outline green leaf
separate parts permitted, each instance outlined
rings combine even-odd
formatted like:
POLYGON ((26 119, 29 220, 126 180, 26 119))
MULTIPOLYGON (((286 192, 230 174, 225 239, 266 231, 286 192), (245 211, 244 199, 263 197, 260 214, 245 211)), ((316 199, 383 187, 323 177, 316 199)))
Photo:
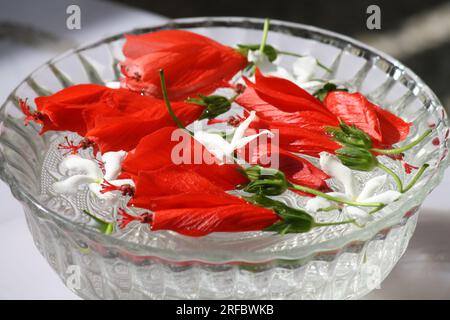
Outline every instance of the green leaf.
MULTIPOLYGON (((267 57, 270 62, 273 62, 278 56, 278 51, 273 46, 269 45, 266 44, 264 47, 263 52, 267 57)), ((260 44, 254 44, 248 45, 238 44, 238 51, 242 54, 246 56, 248 56, 248 51, 258 51, 260 48, 260 44)))
POLYGON ((199 118, 200 120, 205 119, 212 119, 230 110, 231 106, 231 103, 229 99, 223 96, 218 95, 214 95, 208 96, 199 95, 199 98, 189 98, 185 102, 199 105, 207 107, 202 113, 199 118))
POLYGON ((262 195, 257 194, 249 197, 244 197, 245 200, 255 205, 274 210, 279 215, 282 220, 266 228, 265 231, 273 231, 281 234, 292 233, 301 233, 310 231, 314 226, 314 220, 312 216, 300 209, 296 209, 288 206, 280 201, 274 200, 262 195))
POLYGON ((328 82, 324 84, 323 87, 314 92, 313 95, 314 96, 318 99, 323 102, 329 92, 334 91, 348 91, 348 89, 344 88, 338 88, 335 84, 328 82))

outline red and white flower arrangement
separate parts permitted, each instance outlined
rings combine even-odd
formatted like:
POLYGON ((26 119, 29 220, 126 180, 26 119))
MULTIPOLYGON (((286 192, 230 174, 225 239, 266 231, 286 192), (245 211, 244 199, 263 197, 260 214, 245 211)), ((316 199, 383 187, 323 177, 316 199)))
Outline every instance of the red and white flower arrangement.
POLYGON ((166 30, 140 35, 128 35, 123 50, 126 59, 119 64, 122 75, 119 87, 88 84, 74 85, 49 96, 35 98, 36 110, 32 110, 26 100, 19 100, 27 125, 30 120, 42 126, 41 134, 51 131, 71 131, 81 137, 77 142, 68 139, 58 147, 65 156, 62 164, 69 176, 54 184, 53 189, 58 193, 76 192, 86 184, 91 192, 114 207, 122 197, 126 197, 129 208, 141 208, 143 213, 135 215, 126 207, 116 208, 116 221, 104 222, 110 226, 101 230, 111 232, 116 228, 128 228, 131 223, 145 223, 153 230, 169 230, 190 236, 203 236, 213 232, 271 231, 281 234, 307 232, 313 228, 348 223, 363 225, 379 210, 397 200, 415 184, 429 165, 418 168, 407 165, 407 174, 415 168, 417 172, 406 186, 397 174, 377 160, 384 155, 400 161, 406 151, 418 144, 431 133, 429 129, 413 142, 400 148, 393 146, 407 138, 412 124, 372 103, 362 93, 349 91, 332 83, 321 83, 311 79, 316 68, 329 69, 316 59, 281 50, 267 44, 269 23, 267 19, 261 43, 228 47, 204 36, 183 30, 166 30), (387 174, 370 179, 361 190, 356 190, 352 171, 370 171, 376 168, 384 170, 387 174), (288 190, 295 192, 308 199, 304 208, 293 208, 275 198, 288 190), (314 220, 314 211, 343 211, 347 218, 338 222, 321 223, 314 220), (290 70, 277 65, 277 55, 291 55, 297 58, 290 70), (389 177, 396 181, 396 190, 380 191, 389 177), (232 104, 240 106, 244 112, 223 118, 222 114, 229 114, 232 104), (81 158, 77 153, 82 149, 92 149, 92 159, 81 158), (331 178, 341 184, 341 190, 334 190, 326 183, 331 178), (276 167, 265 161, 269 156, 278 159, 276 167), (182 161, 174 160, 175 150, 182 151, 182 161), (251 147, 252 143, 264 136, 265 143, 251 147), (233 93, 220 95, 216 89, 225 89, 233 93), (233 133, 213 127, 218 123, 233 133), (317 167, 307 157, 319 158, 317 167), (202 161, 196 161, 197 154, 201 154, 202 161), (184 147, 179 149, 181 139, 184 147))

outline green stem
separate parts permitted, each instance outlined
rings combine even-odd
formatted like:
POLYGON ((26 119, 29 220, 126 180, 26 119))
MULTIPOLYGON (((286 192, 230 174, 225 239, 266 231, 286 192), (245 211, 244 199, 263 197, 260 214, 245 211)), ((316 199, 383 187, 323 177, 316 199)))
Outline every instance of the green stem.
POLYGON ((382 203, 364 203, 338 198, 327 194, 314 189, 303 186, 292 184, 290 184, 289 187, 294 189, 297 190, 319 196, 328 200, 353 206, 370 207, 379 207, 385 205, 382 203))
POLYGON ((324 208, 318 209, 318 211, 324 212, 328 212, 336 210, 340 209, 339 208, 339 207, 335 205, 332 206, 331 206, 324 208))
POLYGON ((382 163, 378 162, 377 167, 381 169, 391 176, 392 176, 397 186, 398 191, 401 193, 403 192, 403 184, 401 180, 397 174, 392 170, 384 165, 382 163))
POLYGON ((313 223, 313 227, 322 227, 331 226, 347 224, 351 223, 355 223, 356 220, 354 219, 350 219, 352 220, 346 220, 338 222, 323 223, 319 223, 315 222, 313 223))
POLYGON ((265 47, 267 40, 270 25, 270 21, 267 17, 264 21, 263 34, 259 50, 262 55, 264 52, 265 47))
POLYGON ((419 170, 414 177, 407 186, 403 189, 403 193, 405 193, 411 189, 423 174, 425 170, 429 167, 429 164, 424 164, 419 170))
POLYGON ((384 150, 386 149, 382 149, 372 148, 371 151, 383 154, 391 155, 392 154, 399 154, 412 148, 417 145, 425 139, 432 131, 432 129, 428 129, 416 140, 405 146, 399 148, 384 150))
POLYGON ((168 112, 171 117, 177 126, 181 129, 183 129, 187 131, 185 127, 181 121, 176 115, 173 110, 169 99, 167 90, 164 72, 163 68, 159 70, 160 75, 161 87, 162 92, 164 101, 168 110, 168 112))
POLYGON ((240 93, 236 93, 236 94, 232 96, 232 97, 228 99, 230 103, 233 103, 237 97, 240 97, 238 96, 242 94, 240 93))

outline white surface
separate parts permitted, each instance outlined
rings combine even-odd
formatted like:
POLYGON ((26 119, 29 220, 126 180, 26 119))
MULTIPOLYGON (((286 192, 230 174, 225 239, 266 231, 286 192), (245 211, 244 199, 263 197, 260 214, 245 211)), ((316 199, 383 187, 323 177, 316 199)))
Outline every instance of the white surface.
MULTIPOLYGON (((0 9, 0 22, 12 21, 35 25, 44 30, 51 32, 64 41, 62 45, 44 46, 38 49, 0 38, 0 73, 6 76, 7 81, 2 80, 0 88, 0 101, 4 100, 9 92, 32 70, 56 54, 70 47, 108 35, 128 30, 135 27, 146 26, 162 21, 161 17, 110 3, 95 1, 70 1, 64 0, 52 1, 48 0, 34 1, 15 0, 10 2, 2 1, 0 9), (82 30, 71 31, 65 28, 65 7, 74 3, 80 5, 82 12, 82 30), (46 13, 50 10, 56 19, 48 19, 46 13)), ((389 276, 382 284, 380 290, 376 290, 366 298, 371 299, 450 299, 450 240, 448 236, 450 229, 450 171, 447 171, 444 181, 428 198, 423 206, 415 234, 405 255, 389 276)), ((0 181, 0 254, 1 258, 0 271, 0 299, 79 299, 66 288, 36 249, 27 228, 21 206, 12 196, 7 186, 0 181)))

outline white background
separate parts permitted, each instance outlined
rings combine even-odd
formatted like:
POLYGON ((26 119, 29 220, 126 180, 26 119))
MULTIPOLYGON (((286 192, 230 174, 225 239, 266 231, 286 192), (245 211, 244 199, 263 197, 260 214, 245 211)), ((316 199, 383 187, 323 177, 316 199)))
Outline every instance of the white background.
MULTIPOLYGON (((148 26, 163 21, 163 17, 108 2, 83 0, 79 1, 60 0, 56 1, 47 0, 35 1, 16 0, 0 3, 0 22, 8 22, 36 27, 56 36, 56 40, 36 46, 21 42, 11 38, 0 38, 0 72, 1 76, 0 104, 20 81, 41 64, 55 55, 77 45, 137 27, 148 26), (82 11, 82 30, 69 30, 65 29, 66 9, 69 4, 79 4, 82 11), (54 19, 48 19, 49 10, 54 15, 54 19)), ((450 236, 450 171, 447 171, 444 181, 428 198, 424 204, 415 234, 405 255, 386 280, 382 283, 381 288, 368 295, 366 299, 450 299, 450 236)), ((65 287, 36 249, 27 228, 21 206, 12 196, 7 185, 0 181, 0 299, 80 299, 65 287)))

